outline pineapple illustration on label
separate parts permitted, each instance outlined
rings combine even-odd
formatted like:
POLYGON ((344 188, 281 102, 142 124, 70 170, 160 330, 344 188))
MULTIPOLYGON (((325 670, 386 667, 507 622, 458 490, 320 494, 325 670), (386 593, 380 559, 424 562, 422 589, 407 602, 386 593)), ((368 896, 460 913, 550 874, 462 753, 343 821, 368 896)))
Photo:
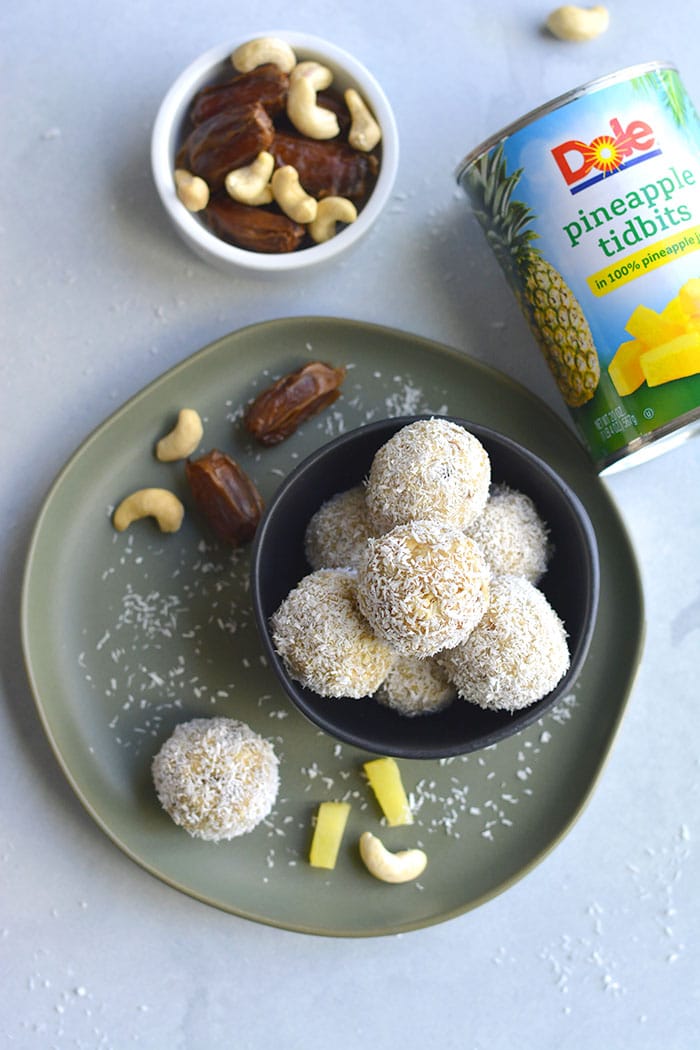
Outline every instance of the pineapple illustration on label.
POLYGON ((498 133, 467 156, 456 173, 518 302, 598 470, 612 469, 656 454, 700 428, 700 122, 675 69, 656 62, 601 78, 560 97, 498 133))
POLYGON ((532 226, 535 217, 524 202, 512 199, 521 175, 519 170, 507 175, 502 144, 494 150, 482 156, 467 173, 469 193, 476 214, 487 233, 488 240, 508 278, 528 322, 566 403, 573 407, 580 406, 592 398, 598 386, 600 375, 599 359, 589 325, 578 301, 562 276, 533 243, 538 236, 532 226))

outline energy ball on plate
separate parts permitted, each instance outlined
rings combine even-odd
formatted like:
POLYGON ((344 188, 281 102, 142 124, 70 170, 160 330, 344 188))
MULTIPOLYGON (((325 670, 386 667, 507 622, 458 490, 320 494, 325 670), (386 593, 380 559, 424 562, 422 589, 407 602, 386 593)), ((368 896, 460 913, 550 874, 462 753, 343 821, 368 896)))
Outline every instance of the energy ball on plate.
POLYGON ((230 718, 217 717, 195 719, 178 725, 153 759, 152 776, 159 801, 172 820, 194 837, 209 841, 228 840, 251 831, 270 813, 277 796, 279 785, 278 760, 271 744, 257 734, 245 723, 230 718))
POLYGON ((456 698, 456 689, 449 681, 444 670, 435 658, 398 657, 393 667, 375 695, 377 701, 408 717, 433 713, 442 710, 456 698))
POLYGON ((364 486, 360 485, 335 495, 322 504, 309 521, 305 535, 305 554, 312 569, 329 568, 356 567, 364 544, 370 533, 364 486))
POLYGON ((534 503, 530 497, 502 483, 494 486, 482 513, 466 532, 480 547, 494 575, 513 574, 523 576, 535 585, 546 572, 550 551, 547 526, 538 514, 534 503))
POLYGON ((491 579, 488 610, 466 640, 458 646, 440 655, 440 661, 461 698, 484 708, 513 711, 524 708, 544 697, 557 685, 568 669, 570 660, 564 625, 544 594, 522 576, 505 575, 491 579))
POLYGON ((395 658, 389 646, 375 635, 358 608, 356 598, 356 582, 353 572, 343 569, 320 569, 303 578, 284 600, 271 618, 272 640, 291 677, 323 697, 361 698, 373 694, 387 675, 395 658))
POLYGON ((445 419, 418 420, 400 429, 375 454, 368 476, 366 495, 370 523, 375 534, 381 534, 400 524, 415 520, 434 518, 460 529, 466 529, 483 509, 487 500, 491 477, 489 456, 480 441, 463 427, 445 419))
POLYGON ((489 569, 477 545, 459 530, 433 519, 397 526, 385 535, 369 539, 358 568, 357 593, 359 607, 375 632, 403 656, 429 657, 443 649, 458 645, 479 621, 487 606, 489 569))

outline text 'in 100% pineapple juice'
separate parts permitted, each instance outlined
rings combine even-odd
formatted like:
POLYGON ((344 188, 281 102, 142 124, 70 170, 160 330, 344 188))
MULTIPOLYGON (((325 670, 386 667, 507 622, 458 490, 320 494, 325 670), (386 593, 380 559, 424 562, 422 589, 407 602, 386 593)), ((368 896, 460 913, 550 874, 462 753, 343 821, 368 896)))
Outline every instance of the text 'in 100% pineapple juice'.
POLYGON ((599 471, 612 470, 649 457, 684 439, 700 427, 700 120, 674 68, 653 62, 601 78, 543 106, 496 135, 466 156, 456 175, 493 248, 599 471))

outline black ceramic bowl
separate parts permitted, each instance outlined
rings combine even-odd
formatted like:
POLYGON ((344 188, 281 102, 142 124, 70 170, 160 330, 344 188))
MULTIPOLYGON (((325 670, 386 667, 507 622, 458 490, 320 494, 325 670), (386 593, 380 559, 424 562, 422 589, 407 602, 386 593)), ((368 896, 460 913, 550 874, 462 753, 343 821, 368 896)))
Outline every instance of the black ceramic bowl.
POLYGON ((594 531, 584 507, 568 485, 547 464, 514 441, 483 426, 447 416, 477 436, 490 455, 493 482, 503 482, 530 496, 549 528, 554 549, 549 568, 539 585, 565 624, 571 653, 570 669, 550 695, 516 713, 489 711, 459 699, 440 712, 409 718, 371 699, 323 698, 290 678, 272 643, 268 620, 289 592, 311 570, 304 555, 304 535, 310 517, 327 498, 360 483, 367 475, 375 452, 399 429, 421 417, 405 417, 379 421, 349 432, 316 450, 287 477, 270 501, 256 535, 252 553, 251 586, 255 617, 268 659, 290 699, 311 722, 339 740, 374 753, 404 758, 431 759, 461 754, 487 747, 533 723, 569 691, 584 662, 593 631, 599 591, 599 563, 594 531))

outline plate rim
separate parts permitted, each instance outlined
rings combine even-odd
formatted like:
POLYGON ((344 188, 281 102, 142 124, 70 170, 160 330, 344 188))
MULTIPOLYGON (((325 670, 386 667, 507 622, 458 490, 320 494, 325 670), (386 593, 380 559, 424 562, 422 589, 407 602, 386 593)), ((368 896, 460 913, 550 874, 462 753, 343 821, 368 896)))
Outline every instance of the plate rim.
POLYGON ((610 492, 591 464, 591 469, 605 496, 609 512, 627 548, 634 573, 634 586, 639 597, 638 628, 625 688, 621 696, 616 715, 587 785, 569 816, 544 846, 514 872, 464 904, 387 927, 364 927, 358 930, 350 926, 328 928, 298 921, 291 921, 223 903, 173 877, 137 852, 113 829, 80 786, 53 733, 34 671, 29 619, 30 592, 33 584, 33 566, 44 523, 64 479, 102 433, 175 376, 218 352, 222 345, 255 333, 322 324, 349 328, 405 340, 426 352, 449 356, 468 369, 474 369, 525 398, 539 414, 546 414, 555 426, 566 428, 585 456, 585 451, 577 436, 554 410, 535 393, 508 374, 475 357, 466 350, 397 327, 330 315, 312 314, 276 318, 249 324, 218 337, 171 366, 147 383, 89 431, 65 461, 45 491, 31 531, 24 561, 20 599, 20 627, 22 659, 35 708, 54 757, 79 802, 97 825, 126 856, 153 877, 190 898, 230 915, 274 928, 312 936, 347 938, 365 938, 396 935, 430 927, 463 915, 500 895, 524 878, 545 860, 569 833, 581 817, 597 787, 612 752, 638 675, 646 640, 646 620, 642 578, 629 531, 610 492))

